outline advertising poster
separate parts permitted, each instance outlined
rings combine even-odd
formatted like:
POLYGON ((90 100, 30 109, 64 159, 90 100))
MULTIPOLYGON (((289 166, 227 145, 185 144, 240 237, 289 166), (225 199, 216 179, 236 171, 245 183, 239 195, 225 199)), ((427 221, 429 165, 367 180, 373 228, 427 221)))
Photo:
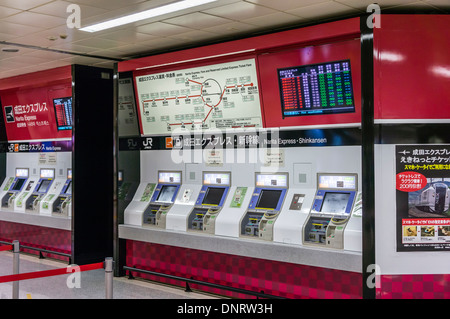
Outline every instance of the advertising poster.
POLYGON ((397 251, 429 251, 450 250, 450 212, 449 208, 450 200, 450 145, 397 145, 396 150, 396 190, 397 212, 397 251))

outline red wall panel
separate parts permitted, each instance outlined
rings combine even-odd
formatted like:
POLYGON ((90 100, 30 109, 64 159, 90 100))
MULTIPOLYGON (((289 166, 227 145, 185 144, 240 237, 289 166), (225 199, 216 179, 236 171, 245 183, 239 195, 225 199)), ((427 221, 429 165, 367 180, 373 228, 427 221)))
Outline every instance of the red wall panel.
MULTIPOLYGON (((11 242, 17 239, 21 245, 49 250, 55 252, 59 252, 67 254, 71 254, 71 244, 72 242, 71 237, 72 235, 70 230, 65 230, 18 223, 4 221, 0 221, 0 241, 11 242)), ((46 253, 47 257, 63 260, 68 260, 68 258, 64 256, 46 253)), ((29 253, 38 254, 38 251, 34 250, 24 249, 24 251, 29 253)))
POLYGON ((263 124, 264 127, 281 127, 315 125, 361 123, 361 109, 360 76, 361 70, 360 59, 359 18, 340 21, 239 40, 203 47, 157 55, 119 63, 119 71, 133 70, 135 76, 171 71, 184 68, 188 68, 243 59, 252 57, 256 58, 263 124), (351 113, 318 115, 311 115, 298 117, 282 118, 281 105, 277 73, 277 68, 289 67, 342 60, 350 59, 355 105, 355 112, 351 113))
MULTIPOLYGON (((294 299, 360 299, 362 295, 362 275, 359 273, 267 260, 204 251, 142 242, 138 241, 127 240, 126 266, 187 278, 258 292, 294 299)), ((225 295, 235 298, 253 298, 248 295, 192 284, 190 288, 225 295)), ((133 273, 133 275, 156 281, 160 281, 170 284, 182 286, 184 283, 174 279, 167 279, 158 276, 133 273)))
POLYGON ((429 274, 427 275, 382 275, 380 279, 380 286, 377 290, 377 298, 380 299, 450 299, 450 274, 429 274))
POLYGON ((374 28, 374 71, 375 119, 450 119, 450 40, 450 16, 446 15, 382 15, 381 20, 381 28, 374 28))

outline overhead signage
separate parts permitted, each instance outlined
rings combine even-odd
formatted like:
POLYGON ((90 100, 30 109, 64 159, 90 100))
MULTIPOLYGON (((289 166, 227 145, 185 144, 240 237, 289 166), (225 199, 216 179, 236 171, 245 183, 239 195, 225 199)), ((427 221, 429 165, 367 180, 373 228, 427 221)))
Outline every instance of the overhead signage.
POLYGON ((169 134, 176 131, 189 131, 211 129, 223 129, 253 127, 258 128, 262 127, 262 119, 255 59, 237 61, 181 70, 136 76, 136 82, 138 105, 142 134, 146 135, 155 134, 169 134))
MULTIPOLYGON (((251 148, 276 148, 322 146, 330 146, 361 145, 361 130, 358 128, 341 128, 339 129, 290 130, 270 130, 262 132, 254 130, 246 132, 211 134, 185 134, 170 136, 137 137, 119 138, 120 151, 143 150, 201 149, 251 148)), ((278 156, 280 166, 284 160, 282 154, 276 155, 274 152, 274 156, 278 156)))

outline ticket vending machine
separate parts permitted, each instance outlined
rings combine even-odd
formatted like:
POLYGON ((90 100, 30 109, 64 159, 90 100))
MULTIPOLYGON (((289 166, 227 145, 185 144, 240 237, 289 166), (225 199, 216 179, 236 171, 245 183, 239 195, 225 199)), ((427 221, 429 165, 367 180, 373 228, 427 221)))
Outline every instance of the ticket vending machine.
POLYGON ((52 197, 47 205, 51 207, 52 216, 60 216, 69 217, 71 216, 72 206, 72 170, 68 168, 67 174, 67 178, 62 188, 59 193, 50 195, 58 195, 52 197))
POLYGON ((216 221, 226 200, 231 184, 231 172, 203 172, 203 184, 196 201, 195 204, 187 218, 187 231, 200 231, 209 234, 214 234, 216 221))
POLYGON ((274 224, 282 209, 288 188, 288 173, 255 173, 255 188, 252 195, 246 212, 241 219, 240 224, 240 236, 250 238, 260 239, 269 241, 273 241, 273 236, 274 224))
POLYGON ((303 227, 303 244, 338 249, 344 249, 344 231, 351 217, 358 191, 358 186, 357 174, 345 174, 317 173, 317 189, 309 215, 303 227))
POLYGON ((0 200, 3 199, 3 198, 9 190, 10 190, 11 186, 15 180, 16 177, 14 176, 6 176, 2 183, 0 191, 0 200))
POLYGON ((40 178, 35 187, 33 192, 27 197, 25 204, 25 211, 31 213, 39 213, 40 207, 40 203, 41 201, 47 193, 50 188, 55 177, 55 169, 50 169, 44 168, 46 169, 40 169, 40 178))
POLYGON ((174 203, 182 183, 182 171, 158 171, 158 183, 151 198, 150 203, 143 213, 142 225, 145 227, 157 227, 165 229, 166 227, 166 220, 167 214, 174 203))
POLYGON ((29 177, 29 168, 16 168, 15 173, 15 177, 11 184, 10 184, 9 188, 3 196, 2 199, 2 208, 13 210, 14 208, 14 203, 17 196, 24 188, 27 181, 29 177))

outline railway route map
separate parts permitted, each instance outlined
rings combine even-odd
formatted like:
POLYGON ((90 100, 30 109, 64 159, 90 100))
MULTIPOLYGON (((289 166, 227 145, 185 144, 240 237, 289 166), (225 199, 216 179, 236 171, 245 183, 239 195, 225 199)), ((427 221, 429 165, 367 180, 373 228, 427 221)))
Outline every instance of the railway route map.
POLYGON ((254 58, 238 61, 146 75, 136 77, 136 86, 138 95, 140 119, 143 135, 162 134, 168 134, 180 129, 186 131, 253 127, 257 128, 262 126, 262 121, 256 69, 254 58))

